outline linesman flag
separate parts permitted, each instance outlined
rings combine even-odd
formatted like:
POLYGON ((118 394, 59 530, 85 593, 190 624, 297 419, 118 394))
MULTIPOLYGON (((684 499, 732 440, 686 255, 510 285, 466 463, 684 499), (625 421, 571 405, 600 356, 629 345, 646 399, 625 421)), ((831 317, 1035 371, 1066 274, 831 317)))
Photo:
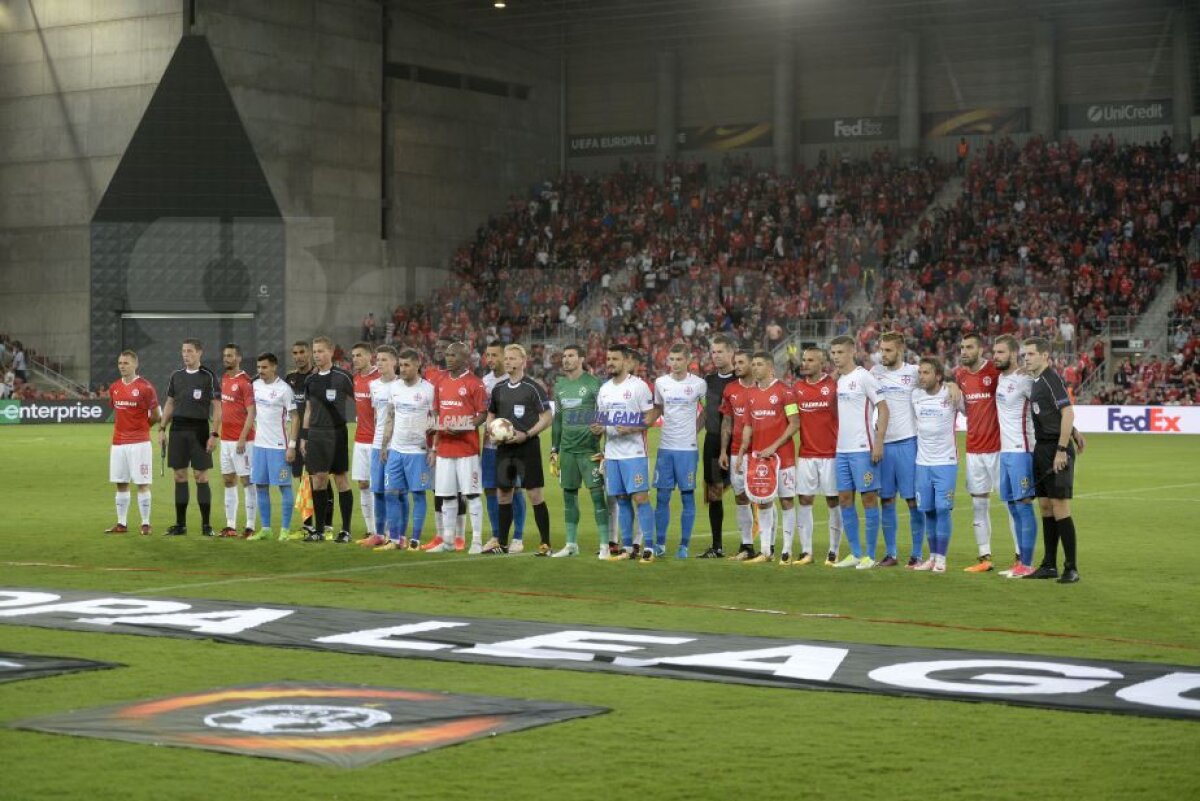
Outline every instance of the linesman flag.
POLYGON ((300 514, 302 520, 312 517, 314 513, 313 501, 311 487, 311 483, 306 470, 302 472, 300 483, 300 488, 296 495, 294 507, 296 511, 300 514))

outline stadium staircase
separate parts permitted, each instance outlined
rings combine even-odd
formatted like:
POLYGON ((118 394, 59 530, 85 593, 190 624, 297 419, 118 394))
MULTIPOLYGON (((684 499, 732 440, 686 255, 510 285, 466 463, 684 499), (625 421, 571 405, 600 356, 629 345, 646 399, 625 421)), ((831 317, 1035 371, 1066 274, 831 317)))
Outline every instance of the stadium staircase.
POLYGON ((551 351, 559 351, 564 347, 587 337, 593 317, 600 313, 602 304, 609 299, 619 302, 621 293, 630 283, 634 274, 634 268, 622 264, 619 268, 612 272, 608 291, 598 288, 589 294, 572 312, 576 318, 576 324, 573 328, 559 322, 553 335, 544 341, 551 351))
MULTIPOLYGON (((1132 330, 1127 336, 1132 339, 1141 339, 1149 343, 1144 354, 1165 357, 1169 354, 1169 323, 1175 303, 1180 294, 1175 285, 1173 277, 1169 276, 1162 284, 1154 299, 1140 317, 1132 330)), ((1094 393, 1107 384, 1111 377, 1111 369, 1115 360, 1108 358, 1106 369, 1094 371, 1081 382, 1075 392, 1076 397, 1082 402, 1090 401, 1094 393)))

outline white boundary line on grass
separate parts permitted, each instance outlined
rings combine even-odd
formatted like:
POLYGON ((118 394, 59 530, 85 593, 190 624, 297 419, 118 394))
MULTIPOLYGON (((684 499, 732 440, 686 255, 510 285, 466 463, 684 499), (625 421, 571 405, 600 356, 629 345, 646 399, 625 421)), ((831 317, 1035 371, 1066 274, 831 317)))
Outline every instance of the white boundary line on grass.
POLYGON ((1152 485, 1139 487, 1119 489, 1101 492, 1079 494, 1074 496, 1075 499, 1098 498, 1109 498, 1120 497, 1118 493, 1128 493, 1194 487, 1200 486, 1200 482, 1191 482, 1187 483, 1170 485, 1152 485))

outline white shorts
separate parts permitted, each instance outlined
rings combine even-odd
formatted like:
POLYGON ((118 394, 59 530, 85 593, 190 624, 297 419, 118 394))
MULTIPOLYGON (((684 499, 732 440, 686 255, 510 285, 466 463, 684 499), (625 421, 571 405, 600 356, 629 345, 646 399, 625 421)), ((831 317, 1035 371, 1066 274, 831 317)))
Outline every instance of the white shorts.
POLYGON ((220 471, 222 475, 235 474, 240 477, 246 477, 250 476, 253 448, 253 441, 248 441, 245 445, 244 453, 237 454, 237 441, 220 440, 220 471))
POLYGON ((980 454, 967 453, 966 455, 966 488, 968 493, 972 495, 982 495, 989 494, 999 486, 999 452, 980 454))
POLYGON ((481 462, 479 455, 460 457, 437 457, 435 463, 435 495, 441 497, 449 497, 457 495, 477 495, 482 493, 481 462))
POLYGON ((153 453, 151 442, 145 442, 112 446, 110 452, 110 483, 132 483, 138 485, 150 485, 153 480, 153 453))
POLYGON ((731 486, 735 495, 745 495, 746 489, 745 464, 743 460, 741 470, 736 469, 736 456, 730 464, 730 480, 731 486))
POLYGON ((791 499, 796 497, 797 493, 797 466, 794 464, 788 467, 781 467, 778 471, 778 488, 777 497, 781 499, 791 499))
POLYGON ((361 443, 355 442, 353 446, 351 473, 351 480, 356 481, 369 482, 371 478, 372 452, 374 446, 370 443, 361 443))
POLYGON ((799 458, 796 465, 797 475, 797 495, 802 496, 823 497, 833 497, 838 496, 835 463, 835 458, 799 458))

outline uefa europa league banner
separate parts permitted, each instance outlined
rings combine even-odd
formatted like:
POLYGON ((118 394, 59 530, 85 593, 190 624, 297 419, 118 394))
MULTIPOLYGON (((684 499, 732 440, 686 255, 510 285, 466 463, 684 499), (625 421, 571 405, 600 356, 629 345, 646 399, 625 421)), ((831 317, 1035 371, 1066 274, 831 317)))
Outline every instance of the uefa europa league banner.
POLYGON ((1200 721, 1200 667, 813 640, 801 640, 595 626, 567 626, 540 622, 290 606, 36 589, 0 589, 0 623, 70 630, 217 640, 225 642, 498 665, 711 681, 799 690, 828 690, 947 700, 967 700, 1076 711, 1104 712, 1200 721))

